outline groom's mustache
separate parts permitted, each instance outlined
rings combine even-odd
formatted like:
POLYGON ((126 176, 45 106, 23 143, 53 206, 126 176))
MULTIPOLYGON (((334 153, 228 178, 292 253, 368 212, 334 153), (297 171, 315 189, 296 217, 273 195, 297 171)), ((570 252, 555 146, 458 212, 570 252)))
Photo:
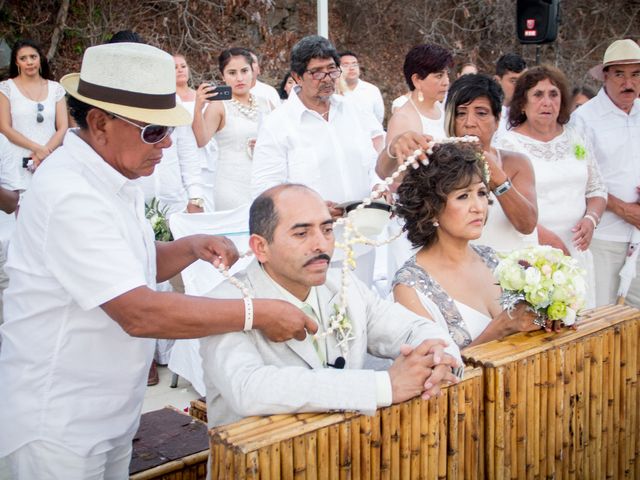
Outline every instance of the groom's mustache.
POLYGON ((317 261, 318 260, 325 260, 329 263, 331 261, 331 257, 327 254, 323 253, 313 257, 307 261, 303 266, 307 266, 313 262, 317 261))

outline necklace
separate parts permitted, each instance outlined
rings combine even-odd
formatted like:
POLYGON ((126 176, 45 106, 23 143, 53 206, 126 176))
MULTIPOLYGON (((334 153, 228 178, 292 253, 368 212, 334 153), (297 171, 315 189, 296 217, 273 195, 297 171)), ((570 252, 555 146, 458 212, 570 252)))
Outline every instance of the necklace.
POLYGON ((40 80, 38 88, 37 95, 33 95, 33 88, 27 88, 27 85, 23 82, 17 83, 14 78, 14 83, 18 86, 21 93, 28 99, 34 102, 38 103, 43 102, 47 98, 40 100, 42 98, 45 85, 47 85, 46 81, 40 80))
POLYGON ((249 107, 241 103, 236 99, 232 97, 231 102, 238 110, 238 111, 248 119, 254 122, 257 118, 258 111, 257 107, 257 103, 254 95, 250 94, 249 99, 249 107))

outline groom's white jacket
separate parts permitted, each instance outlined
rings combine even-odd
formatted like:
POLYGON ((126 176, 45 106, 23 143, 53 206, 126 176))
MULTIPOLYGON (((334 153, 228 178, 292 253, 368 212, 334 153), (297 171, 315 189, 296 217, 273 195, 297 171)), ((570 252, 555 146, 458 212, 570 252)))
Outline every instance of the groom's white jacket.
MULTIPOLYGON (((356 338, 350 342, 345 369, 324 368, 310 339, 303 341, 291 340, 280 343, 270 341, 258 330, 209 336, 200 340, 206 389, 208 421, 210 427, 233 422, 245 416, 338 410, 353 410, 371 414, 376 410, 376 371, 361 369, 367 352, 375 356, 393 359, 399 355, 401 344, 417 345, 426 339, 440 338, 448 342, 447 352, 460 359, 459 350, 448 334, 434 323, 419 316, 398 304, 382 299, 352 275, 349 282, 347 311, 356 338)), ((255 259, 245 270, 236 275, 249 289, 254 298, 283 299, 283 294, 263 270, 255 259)), ((340 271, 330 270, 325 284, 316 288, 324 329, 338 299, 340 290, 340 271)), ((207 295, 216 298, 241 298, 241 292, 227 281, 207 295)), ((342 353, 333 336, 327 336, 327 358, 331 364, 342 353)))

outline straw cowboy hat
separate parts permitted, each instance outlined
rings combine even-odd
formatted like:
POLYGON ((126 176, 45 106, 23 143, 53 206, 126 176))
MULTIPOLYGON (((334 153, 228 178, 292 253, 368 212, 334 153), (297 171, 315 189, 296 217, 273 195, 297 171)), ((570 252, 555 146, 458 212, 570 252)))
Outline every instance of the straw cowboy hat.
POLYGON ((589 72, 596 80, 604 81, 604 68, 612 65, 621 64, 633 64, 640 63, 640 46, 634 41, 630 39, 615 40, 607 49, 604 56, 603 63, 596 66, 590 69, 589 72))
POLYGON ((68 94, 85 103, 124 117, 146 123, 167 126, 177 126, 191 124, 191 115, 184 107, 176 103, 175 65, 173 59, 168 53, 149 45, 137 43, 116 43, 90 47, 84 53, 80 73, 67 74, 60 81, 68 94))

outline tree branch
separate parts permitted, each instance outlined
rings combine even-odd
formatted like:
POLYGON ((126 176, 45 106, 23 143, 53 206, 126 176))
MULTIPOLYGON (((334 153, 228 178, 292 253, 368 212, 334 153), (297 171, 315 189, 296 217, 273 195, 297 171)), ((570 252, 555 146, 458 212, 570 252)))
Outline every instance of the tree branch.
POLYGON ((62 0, 57 16, 56 21, 56 25, 53 31, 51 40, 51 44, 46 56, 49 61, 51 61, 55 55, 65 26, 69 8, 70 0, 62 0))

